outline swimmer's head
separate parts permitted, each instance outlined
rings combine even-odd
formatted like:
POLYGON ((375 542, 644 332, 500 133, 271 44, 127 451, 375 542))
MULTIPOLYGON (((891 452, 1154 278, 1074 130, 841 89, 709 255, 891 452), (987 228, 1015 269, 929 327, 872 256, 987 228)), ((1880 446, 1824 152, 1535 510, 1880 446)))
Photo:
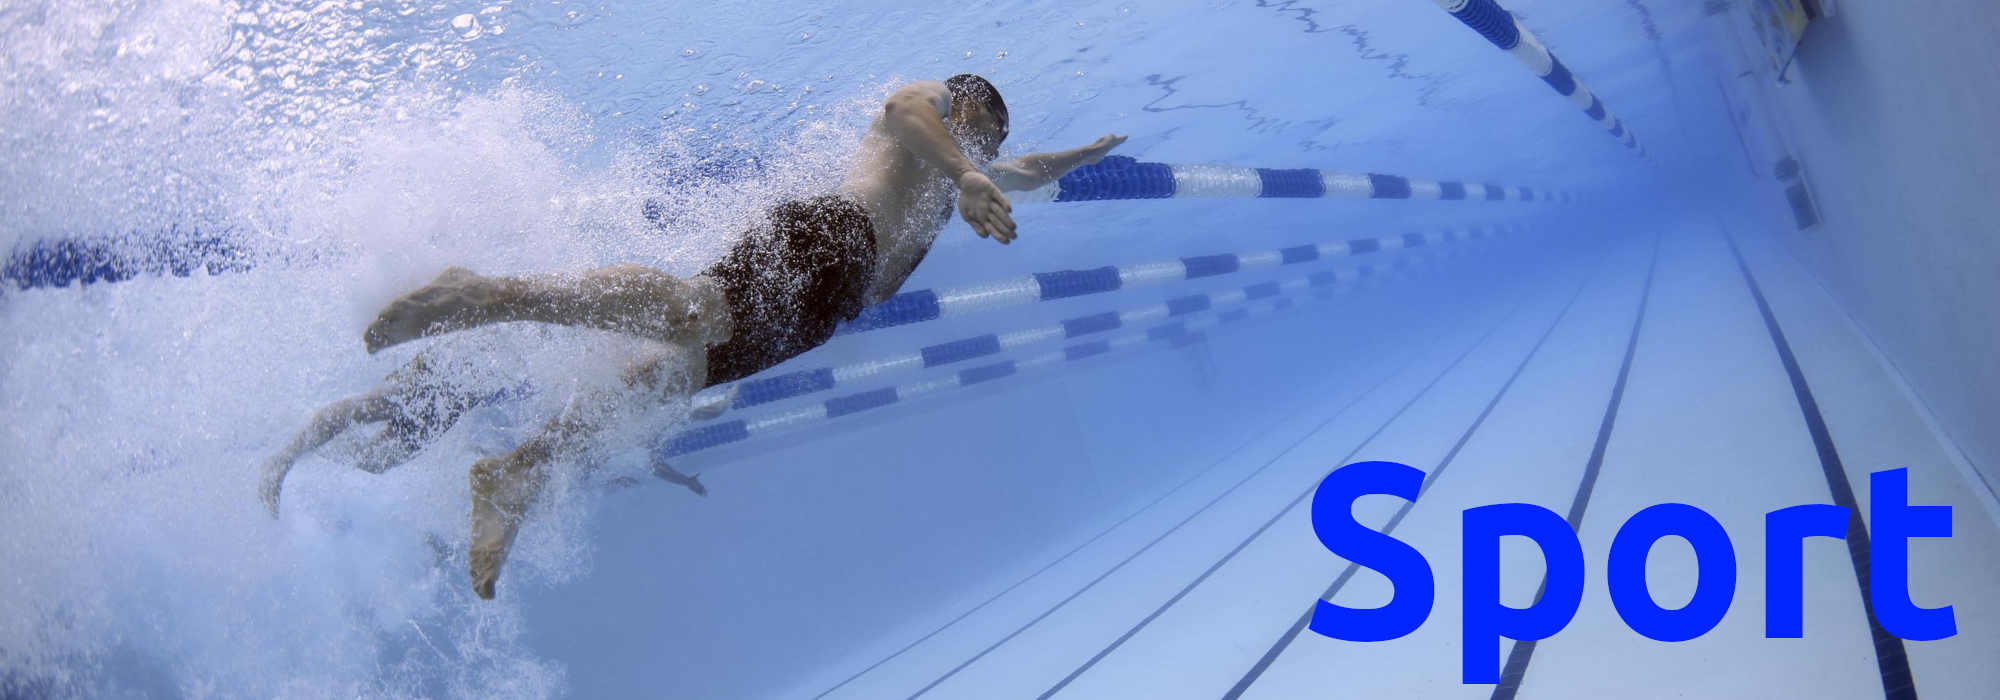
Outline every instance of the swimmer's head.
POLYGON ((988 162, 997 157, 999 147, 1008 134, 1009 112, 998 90, 984 78, 970 74, 959 74, 944 82, 953 97, 948 121, 957 140, 988 162))

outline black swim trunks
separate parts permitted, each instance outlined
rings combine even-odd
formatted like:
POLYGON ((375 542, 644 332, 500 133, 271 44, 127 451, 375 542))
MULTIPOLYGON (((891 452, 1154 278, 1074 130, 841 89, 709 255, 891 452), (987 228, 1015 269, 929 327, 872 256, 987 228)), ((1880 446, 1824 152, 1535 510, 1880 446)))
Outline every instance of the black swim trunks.
POLYGON ((396 395, 397 411, 387 419, 385 426, 387 434, 401 440, 405 447, 418 450, 450 430, 466 411, 488 402, 481 396, 444 387, 426 387, 400 392, 396 395))
POLYGON ((501 402, 527 398, 534 391, 525 382, 497 389, 461 385, 427 355, 420 354, 387 379, 396 389, 390 397, 396 411, 385 420, 385 433, 400 440, 410 450, 420 449, 450 430, 464 413, 474 408, 501 402))
POLYGON ((703 272, 721 285, 732 317, 732 338, 707 350, 708 385, 741 379, 820 345, 832 336, 837 325, 860 314, 877 265, 875 234, 866 210, 849 198, 830 195, 780 204, 768 213, 768 222, 752 230, 722 259, 703 272))

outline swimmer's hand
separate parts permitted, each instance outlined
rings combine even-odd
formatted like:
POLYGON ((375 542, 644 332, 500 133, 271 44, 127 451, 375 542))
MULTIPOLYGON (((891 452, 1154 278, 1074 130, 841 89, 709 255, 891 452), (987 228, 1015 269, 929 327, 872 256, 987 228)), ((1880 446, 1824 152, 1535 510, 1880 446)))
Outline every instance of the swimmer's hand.
POLYGON ((1128 137, 1124 135, 1114 134, 1107 134, 1094 142, 1077 150, 1078 160, 1077 166, 1097 164, 1114 149, 1125 142, 1128 137))
POLYGON ((1000 188, 986 175, 975 170, 968 171, 957 179, 960 190, 958 205, 962 217, 982 238, 992 238, 1004 244, 1010 243, 1016 236, 1015 223, 1011 216, 1011 204, 1000 188))
POLYGON ((731 384, 722 392, 705 392, 692 397, 689 418, 696 421, 705 421, 714 419, 730 408, 741 388, 741 384, 731 384))

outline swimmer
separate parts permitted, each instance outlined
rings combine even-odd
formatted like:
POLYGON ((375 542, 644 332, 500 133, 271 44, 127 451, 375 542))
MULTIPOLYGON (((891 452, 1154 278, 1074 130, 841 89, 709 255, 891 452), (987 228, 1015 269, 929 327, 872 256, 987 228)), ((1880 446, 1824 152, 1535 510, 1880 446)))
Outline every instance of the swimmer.
MULTIPOLYGON (((525 387, 492 391, 470 391, 440 379, 434 356, 425 351, 386 377, 380 385, 365 393, 336 401, 317 412, 309 424, 282 451, 265 461, 260 470, 260 498, 273 518, 278 516, 282 484, 297 460, 360 423, 382 423, 381 429, 355 451, 354 467, 373 474, 381 474, 408 461, 443 434, 448 433, 466 411, 525 393, 525 387)), ((654 473, 665 481, 687 487, 698 495, 706 496, 706 488, 696 479, 656 463, 654 473)), ((727 404, 718 400, 697 407, 691 417, 702 420, 719 414, 727 404)))
POLYGON ((615 331, 651 340, 649 352, 627 366, 621 388, 581 395, 534 436, 508 455, 479 460, 471 469, 470 576, 475 594, 489 599, 522 519, 548 479, 550 460, 577 452, 590 438, 649 406, 685 397, 702 388, 743 378, 825 343, 840 323, 893 296, 927 253, 955 210, 979 236, 1008 245, 1018 234, 1005 191, 1025 191, 1053 182, 1077 167, 1096 163, 1126 139, 1113 133, 1080 148, 993 162, 1008 131, 1008 112, 997 89, 980 76, 962 75, 903 86, 885 101, 835 193, 778 205, 721 259, 699 275, 681 279, 641 265, 612 266, 569 277, 488 278, 461 268, 449 268, 428 285, 390 303, 362 335, 369 353, 408 341, 493 323, 528 321, 615 331))

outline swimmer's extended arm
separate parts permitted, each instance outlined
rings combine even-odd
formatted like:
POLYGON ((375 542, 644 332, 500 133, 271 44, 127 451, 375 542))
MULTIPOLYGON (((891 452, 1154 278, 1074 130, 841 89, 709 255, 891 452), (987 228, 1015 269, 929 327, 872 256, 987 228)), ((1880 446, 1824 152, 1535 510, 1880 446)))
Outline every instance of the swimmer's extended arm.
POLYGON ((962 216, 980 236, 1008 243, 1015 237, 1015 225, 1011 217, 1011 205, 1000 189, 967 158, 945 125, 950 103, 950 92, 942 83, 926 81, 912 84, 899 90, 889 98, 884 107, 883 125, 897 143, 921 159, 944 171, 960 187, 959 208, 962 216))
POLYGON ((989 176, 1003 191, 1025 191, 1039 188, 1057 180, 1076 168, 1097 163, 1112 150, 1126 141, 1126 135, 1109 134, 1084 147, 1060 152, 1030 154, 1006 161, 997 162, 989 166, 989 176))

